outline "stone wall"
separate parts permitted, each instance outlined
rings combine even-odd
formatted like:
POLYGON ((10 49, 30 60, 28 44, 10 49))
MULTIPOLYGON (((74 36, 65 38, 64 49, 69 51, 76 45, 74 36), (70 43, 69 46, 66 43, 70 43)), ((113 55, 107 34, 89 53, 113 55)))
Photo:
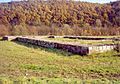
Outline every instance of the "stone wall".
POLYGON ((99 37, 101 38, 97 37, 87 37, 75 36, 64 36, 64 38, 75 39, 88 40, 112 40, 114 38, 103 38, 99 37))
POLYGON ((89 54, 96 53, 100 53, 108 51, 113 50, 115 49, 117 45, 111 44, 107 44, 105 45, 99 45, 89 46, 89 54))
POLYGON ((15 39, 20 42, 26 43, 29 44, 36 45, 41 47, 50 48, 54 48, 64 50, 75 54, 84 55, 95 53, 99 53, 104 52, 111 50, 112 50, 117 46, 112 44, 102 45, 98 45, 86 46, 82 45, 84 46, 77 45, 67 44, 59 42, 51 42, 43 40, 38 40, 30 38, 17 37, 19 38, 15 39))
POLYGON ((112 44, 100 45, 80 45, 70 44, 59 42, 55 42, 42 39, 40 39, 29 37, 15 36, 6 36, 2 38, 4 39, 2 40, 14 40, 25 43, 34 45, 47 48, 54 48, 64 50, 75 54, 84 55, 95 53, 99 53, 108 51, 113 50, 117 48, 117 45, 112 44))
POLYGON ((6 40, 9 41, 13 40, 17 38, 16 36, 6 36, 2 37, 2 40, 6 40))
POLYGON ((41 47, 50 48, 54 48, 63 50, 76 54, 83 55, 87 55, 89 52, 89 47, 85 46, 81 46, 77 45, 67 44, 56 42, 52 42, 41 40, 39 40, 27 38, 17 37, 19 38, 16 38, 17 41, 29 44, 36 45, 41 47))

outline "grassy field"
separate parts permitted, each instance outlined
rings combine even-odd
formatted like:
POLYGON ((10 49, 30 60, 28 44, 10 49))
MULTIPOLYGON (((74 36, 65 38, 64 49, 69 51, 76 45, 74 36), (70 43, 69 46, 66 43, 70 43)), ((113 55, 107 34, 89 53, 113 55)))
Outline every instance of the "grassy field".
POLYGON ((73 54, 59 50, 53 49, 48 49, 34 46, 20 43, 16 42, 0 41, 0 84, 12 84, 13 82, 16 84, 62 84, 84 84, 82 83, 91 84, 89 83, 96 84, 101 84, 101 83, 105 84, 109 84, 110 82, 116 84, 120 84, 120 59, 119 55, 116 54, 119 54, 113 51, 107 52, 101 54, 97 54, 86 56, 73 55, 73 54))
POLYGON ((107 44, 113 44, 113 41, 111 40, 103 40, 105 41, 99 40, 84 40, 76 39, 62 38, 47 38, 47 37, 44 39, 52 40, 52 41, 65 42, 74 43, 79 44, 83 44, 94 45, 107 44))

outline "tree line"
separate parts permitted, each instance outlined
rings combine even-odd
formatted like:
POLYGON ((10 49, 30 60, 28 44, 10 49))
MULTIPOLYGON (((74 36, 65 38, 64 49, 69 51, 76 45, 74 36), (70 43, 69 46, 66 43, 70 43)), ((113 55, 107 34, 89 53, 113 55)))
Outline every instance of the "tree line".
POLYGON ((48 1, 40 0, 22 0, 24 1, 17 2, 1 3, 0 6, 0 34, 1 36, 6 35, 119 35, 120 33, 120 1, 113 2, 105 4, 92 3, 76 1, 68 0, 46 0, 48 1))

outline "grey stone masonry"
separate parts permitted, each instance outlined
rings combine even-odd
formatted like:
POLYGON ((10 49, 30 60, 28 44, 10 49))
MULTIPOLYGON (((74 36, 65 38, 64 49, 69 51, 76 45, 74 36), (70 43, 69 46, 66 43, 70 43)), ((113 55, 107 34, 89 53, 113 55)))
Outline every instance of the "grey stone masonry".
POLYGON ((17 38, 17 36, 6 36, 2 37, 2 40, 6 40, 9 41, 13 40, 17 38))
POLYGON ((87 45, 89 46, 82 45, 78 45, 70 44, 59 42, 54 42, 41 39, 35 39, 24 37, 18 37, 16 40, 20 42, 26 43, 29 44, 36 45, 41 47, 50 48, 54 48, 64 50, 75 54, 84 55, 95 53, 99 53, 104 52, 111 50, 112 50, 117 46, 112 44, 100 45, 87 45))
POLYGON ((117 45, 111 44, 107 44, 105 45, 99 45, 89 46, 89 54, 96 53, 100 53, 108 51, 113 50, 115 49, 117 45))
MULTIPOLYGON (((44 39, 42 39, 42 38, 38 36, 34 37, 28 36, 30 37, 15 36, 5 36, 4 35, 3 40, 15 40, 19 42, 30 44, 42 47, 48 48, 52 48, 64 50, 70 52, 74 54, 85 55, 91 54, 94 53, 100 53, 116 49, 117 47, 118 46, 114 44, 110 44, 96 45, 80 45, 73 43, 68 43, 60 42, 52 41, 44 39)), ((59 38, 63 38, 65 37, 61 37, 59 38)))
POLYGON ((88 40, 112 40, 114 38, 109 38, 97 37, 93 37, 91 36, 92 37, 87 36, 89 37, 83 36, 85 37, 77 36, 64 36, 64 38, 75 39, 88 40))
POLYGON ((89 48, 85 46, 81 46, 77 45, 68 44, 56 42, 51 42, 43 40, 39 40, 27 38, 17 37, 19 38, 16 38, 17 41, 29 44, 36 45, 41 47, 50 48, 54 48, 64 50, 75 54, 86 55, 89 53, 89 49, 88 51, 89 48))

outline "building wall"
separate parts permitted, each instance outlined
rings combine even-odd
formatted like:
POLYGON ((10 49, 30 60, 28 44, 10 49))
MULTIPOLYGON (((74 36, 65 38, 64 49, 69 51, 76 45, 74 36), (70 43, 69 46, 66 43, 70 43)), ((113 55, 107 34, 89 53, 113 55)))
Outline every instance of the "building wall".
POLYGON ((76 54, 83 55, 87 55, 89 52, 89 48, 85 46, 80 46, 76 45, 66 44, 56 42, 52 42, 41 40, 32 39, 26 38, 18 37, 16 40, 20 42, 26 43, 39 46, 41 47, 50 48, 54 48, 63 50, 76 54))
POLYGON ((5 36, 1 39, 4 40, 10 41, 13 40, 17 38, 17 36, 5 36))
POLYGON ((92 46, 89 47, 89 54, 94 53, 100 53, 108 51, 113 50, 116 48, 116 45, 111 45, 113 44, 107 45, 109 44, 105 45, 92 46))
POLYGON ((50 48, 54 48, 64 50, 75 54, 84 55, 95 53, 99 53, 108 51, 113 50, 118 46, 116 45, 111 44, 103 45, 95 45, 91 46, 77 45, 67 44, 59 42, 51 42, 43 40, 39 40, 26 37, 19 37, 21 36, 17 37, 13 37, 11 36, 7 37, 7 36, 2 39, 7 40, 16 39, 16 41, 17 41, 29 44, 36 45, 41 47, 50 48))

